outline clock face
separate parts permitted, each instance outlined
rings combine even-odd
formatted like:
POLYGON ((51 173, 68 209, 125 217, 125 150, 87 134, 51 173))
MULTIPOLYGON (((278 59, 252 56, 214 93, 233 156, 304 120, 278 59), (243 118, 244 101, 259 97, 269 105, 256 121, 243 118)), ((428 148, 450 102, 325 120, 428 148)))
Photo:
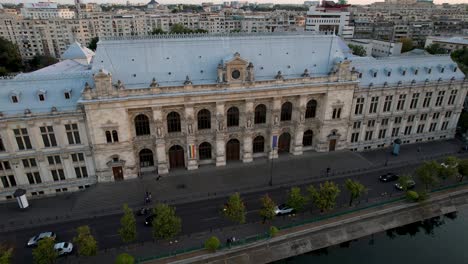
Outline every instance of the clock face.
POLYGON ((240 77, 240 71, 238 70, 233 70, 231 74, 232 78, 235 79, 239 79, 240 77))

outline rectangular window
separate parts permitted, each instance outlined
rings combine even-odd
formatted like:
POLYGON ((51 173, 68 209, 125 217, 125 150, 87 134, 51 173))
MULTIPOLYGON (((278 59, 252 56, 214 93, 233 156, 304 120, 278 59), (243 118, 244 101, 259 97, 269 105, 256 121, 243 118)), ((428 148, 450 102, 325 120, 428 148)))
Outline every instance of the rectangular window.
POLYGON ((40 127, 40 130, 44 144, 45 147, 56 147, 57 145, 56 139, 54 133, 53 127, 51 126, 43 126, 45 127, 40 127))
POLYGON ((447 104, 450 105, 454 105, 456 97, 458 90, 452 90, 447 104))
POLYGON ((420 119, 422 121, 428 120, 427 119, 427 114, 421 114, 420 119))
POLYGON ((433 114, 433 119, 438 119, 440 115, 441 114, 437 112, 433 114))
POLYGON ((398 136, 399 132, 399 127, 394 127, 392 130, 392 137, 394 137, 398 136))
POLYGON ((407 121, 408 122, 414 122, 415 116, 416 115, 409 115, 407 121))
POLYGON ((6 150, 2 139, 0 136, 0 151, 5 151, 6 150))
POLYGON ((412 126, 406 126, 405 128, 404 135, 410 135, 411 134, 412 126))
POLYGON ((46 157, 48 158, 48 161, 49 165, 56 165, 61 164, 61 160, 59 155, 55 155, 57 156, 50 156, 46 157))
POLYGON ((432 98, 432 92, 426 92, 425 97, 423 103, 423 107, 426 108, 430 106, 431 96, 432 98))
POLYGON ((7 161, 2 161, 4 162, 0 162, 0 177, 2 184, 4 188, 14 187, 17 185, 16 182, 14 175, 12 175, 11 167, 9 162, 7 161))
POLYGON ((397 111, 403 110, 404 108, 406 98, 406 94, 402 94, 400 95, 399 96, 399 97, 397 105, 397 111))
POLYGON ((394 122, 396 124, 400 124, 402 120, 402 117, 395 117, 394 122))
POLYGON ((393 97, 394 96, 386 96, 385 99, 383 110, 383 112, 389 112, 391 109, 391 105, 393 97))
POLYGON ((437 124, 438 123, 431 123, 430 125, 429 132, 434 132, 436 128, 437 124))
POLYGON ((58 181, 65 180, 64 172, 63 169, 53 169, 55 170, 51 170, 51 173, 54 181, 58 181))
POLYGON ((442 123, 441 130, 446 130, 448 126, 449 122, 447 121, 446 121, 442 123))
POLYGON ((369 111, 370 115, 372 113, 376 113, 377 111, 378 104, 379 98, 380 97, 372 97, 371 100, 370 109, 369 107, 369 111))
POLYGON ((351 142, 353 143, 358 141, 359 137, 359 133, 352 133, 351 138, 351 142))
POLYGON ((389 119, 387 117, 386 119, 382 119, 381 122, 381 126, 387 126, 388 124, 389 119))
POLYGON ((412 96, 411 104, 410 105, 410 109, 414 109, 416 108, 418 103, 419 93, 414 93, 412 96))
POLYGON ((28 172, 30 173, 26 173, 27 179, 28 177, 29 184, 38 184, 42 183, 42 182, 39 172, 28 172))
POLYGON ((65 126, 66 132, 69 144, 81 144, 81 142, 77 124, 68 124, 66 125, 65 126))
POLYGON ((372 140, 373 132, 374 131, 366 131, 365 137, 365 141, 368 141, 372 140))
POLYGON ((367 126, 370 127, 374 127, 375 125, 375 120, 368 120, 367 126))
POLYGON ((84 178, 88 177, 88 175, 86 167, 85 166, 83 167, 75 167, 74 170, 75 168, 75 173, 77 178, 84 178))
POLYGON ((357 98, 356 100, 355 115, 361 115, 363 113, 364 99, 365 98, 357 98))
POLYGON ((440 106, 442 105, 445 93, 445 91, 439 91, 436 101, 435 106, 440 106))
POLYGON ((34 158, 29 158, 31 159, 23 159, 22 161, 24 168, 32 168, 37 167, 37 164, 34 158))
POLYGON ((447 111, 445 114, 445 118, 450 118, 452 114, 452 111, 447 111))
POLYGON ((334 108, 333 110, 332 119, 339 119, 341 115, 341 108, 334 108))
POLYGON ((361 126, 361 121, 357 121, 353 123, 353 129, 359 129, 361 126))
POLYGON ((27 129, 26 128, 22 128, 20 129, 13 129, 17 143, 19 150, 32 149, 31 141, 30 140, 27 129))
POLYGON ((379 137, 378 138, 380 139, 385 138, 386 134, 386 129, 381 129, 379 132, 379 137))
POLYGON ((419 126, 418 124, 417 133, 423 133, 424 129, 424 124, 420 124, 419 126))

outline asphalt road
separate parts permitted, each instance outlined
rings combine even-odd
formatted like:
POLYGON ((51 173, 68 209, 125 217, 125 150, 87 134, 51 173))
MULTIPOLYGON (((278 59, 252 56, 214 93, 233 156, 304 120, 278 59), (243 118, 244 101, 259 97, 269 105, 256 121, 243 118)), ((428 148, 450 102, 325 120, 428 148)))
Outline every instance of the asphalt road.
MULTIPOLYGON (((77 227, 83 225, 89 225, 98 242, 99 248, 112 248, 122 245, 118 232, 121 215, 113 215, 102 217, 89 219, 26 229, 0 234, 0 241, 5 241, 14 244, 16 247, 14 254, 14 263, 32 263, 32 249, 24 247, 29 238, 41 232, 48 231, 54 231, 57 235, 57 241, 71 241, 75 235, 77 227)), ((182 218, 182 234, 187 234, 209 230, 211 228, 218 228, 230 226, 234 224, 221 217, 219 212, 222 205, 226 202, 227 198, 214 199, 176 205, 176 214, 182 218)), ((394 182, 390 183, 383 183, 378 180, 378 176, 390 170, 381 170, 383 171, 351 177, 361 182, 369 189, 366 197, 371 198, 380 197, 383 192, 392 193, 400 192, 393 187, 394 182)), ((261 220, 258 213, 260 206, 259 199, 265 192, 258 192, 244 195, 241 194, 247 209, 247 222, 255 222, 261 220)), ((151 228, 144 226, 144 216, 137 216, 138 242, 147 241, 152 240, 151 228)), ((285 188, 279 188, 268 192, 271 198, 278 204, 285 202, 286 192, 285 188)), ((334 182, 340 184, 341 193, 338 200, 338 204, 348 203, 349 196, 343 185, 346 178, 334 179, 334 182)), ((399 174, 410 172, 415 166, 410 166, 391 171, 399 174)))

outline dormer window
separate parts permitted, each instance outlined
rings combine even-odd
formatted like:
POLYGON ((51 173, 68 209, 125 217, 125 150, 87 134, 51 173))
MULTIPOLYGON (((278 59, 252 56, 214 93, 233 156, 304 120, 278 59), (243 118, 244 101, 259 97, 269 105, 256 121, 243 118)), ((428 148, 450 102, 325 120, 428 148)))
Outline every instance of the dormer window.
POLYGON ((407 75, 406 74, 406 70, 403 70, 402 73, 403 76, 407 75))
POLYGON ((454 67, 453 70, 453 72, 456 72, 457 71, 457 67, 454 67))
POLYGON ((18 103, 19 101, 18 96, 14 95, 11 96, 11 101, 14 103, 18 103))
POLYGON ((19 103, 21 93, 17 91, 11 91, 9 95, 10 99, 12 103, 19 103))
POLYGON ((45 97, 44 94, 40 94, 38 95, 39 101, 45 101, 45 97))
POLYGON ((64 95, 65 99, 70 99, 71 97, 70 92, 64 92, 64 95))
POLYGON ((444 73, 445 69, 443 66, 440 71, 442 72, 440 73, 444 73))
POLYGON ((418 75, 418 69, 415 69, 414 72, 415 75, 418 75))
POLYGON ((359 77, 361 80, 362 76, 362 73, 359 73, 358 75, 358 79, 359 77))
POLYGON ((431 68, 428 68, 427 72, 429 73, 427 74, 431 74, 432 70, 431 68))
POLYGON ((377 76, 377 72, 373 72, 373 77, 376 78, 377 76))
POLYGON ((39 90, 37 93, 37 94, 39 101, 45 101, 46 97, 46 91, 44 90, 39 90))

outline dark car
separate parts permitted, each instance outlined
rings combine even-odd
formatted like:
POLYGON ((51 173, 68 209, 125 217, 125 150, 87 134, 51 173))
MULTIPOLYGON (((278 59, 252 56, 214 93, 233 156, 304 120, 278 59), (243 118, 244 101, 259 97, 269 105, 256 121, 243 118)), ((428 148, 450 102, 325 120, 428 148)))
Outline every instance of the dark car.
POLYGON ((149 216, 145 218, 145 220, 144 224, 147 226, 152 226, 152 223, 155 217, 155 216, 156 215, 153 214, 149 215, 149 216))
POLYGON ((395 181, 399 179, 399 176, 397 174, 391 173, 388 173, 381 175, 379 178, 380 181, 385 182, 395 181))

